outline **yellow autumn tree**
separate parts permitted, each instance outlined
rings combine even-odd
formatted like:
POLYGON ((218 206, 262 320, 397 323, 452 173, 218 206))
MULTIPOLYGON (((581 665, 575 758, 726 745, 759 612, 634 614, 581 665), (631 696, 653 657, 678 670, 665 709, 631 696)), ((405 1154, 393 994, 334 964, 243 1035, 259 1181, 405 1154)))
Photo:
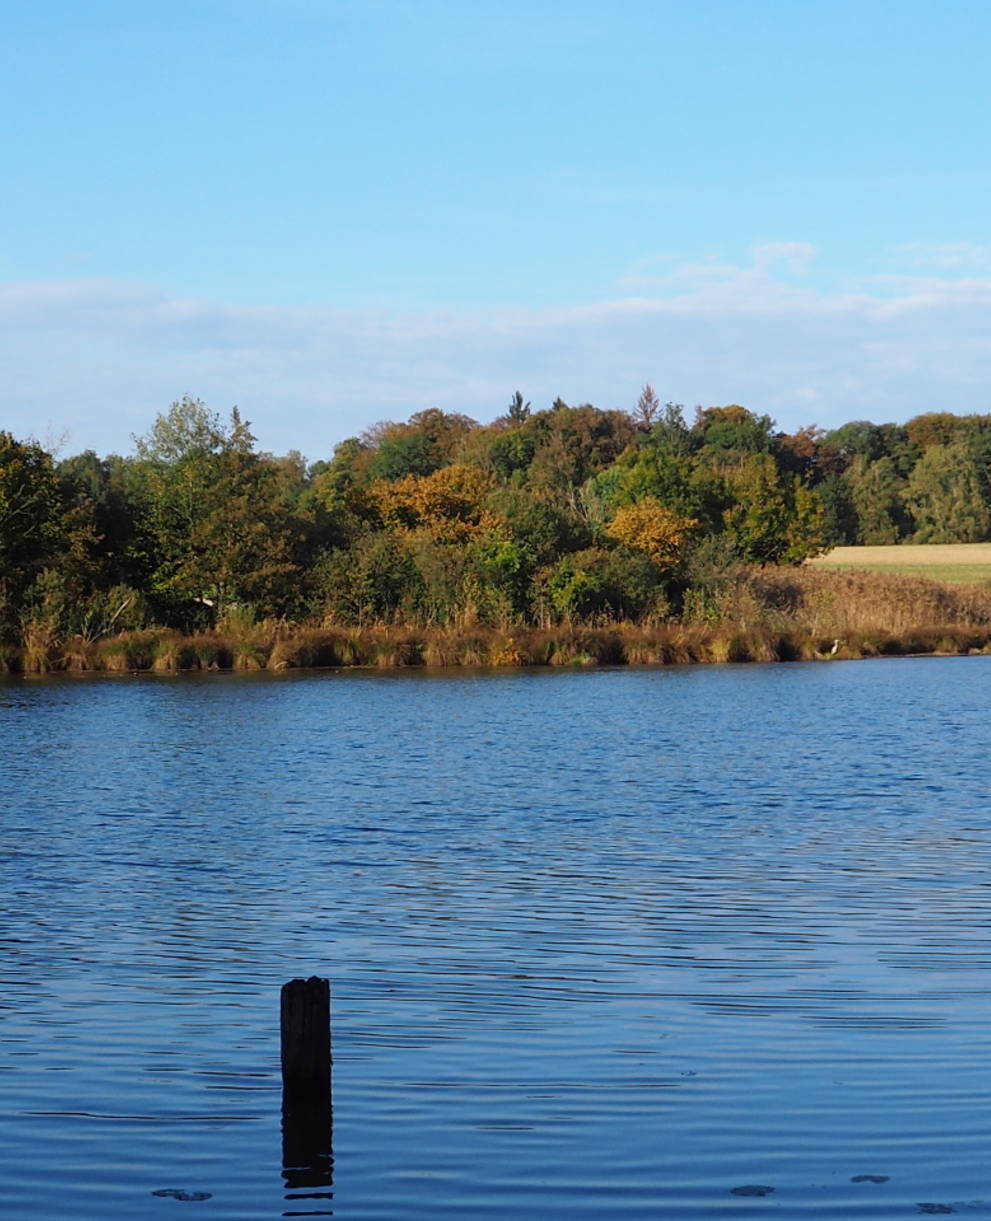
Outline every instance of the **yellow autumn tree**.
POLYGON ((661 504, 655 497, 647 496, 632 505, 618 509, 605 531, 608 536, 630 549, 643 552, 661 569, 670 569, 677 563, 691 531, 697 523, 695 519, 684 517, 661 504))
POLYGON ((438 542, 461 543, 492 531, 500 524, 500 519, 485 507, 485 500, 496 484, 494 477, 480 468, 464 464, 453 464, 423 476, 409 475, 393 481, 377 480, 369 490, 369 495, 377 507, 383 523, 388 529, 399 532, 423 530, 438 542))

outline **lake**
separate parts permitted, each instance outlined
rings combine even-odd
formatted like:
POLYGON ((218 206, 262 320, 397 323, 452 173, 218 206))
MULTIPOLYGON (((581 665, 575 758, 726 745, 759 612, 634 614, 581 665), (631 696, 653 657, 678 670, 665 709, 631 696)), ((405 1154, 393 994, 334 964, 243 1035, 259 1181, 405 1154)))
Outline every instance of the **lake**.
POLYGON ((888 1218, 938 1213, 991 1216, 987 1141, 991 1106, 991 657, 757 666, 479 674, 331 673, 11 680, 0 682, 0 963, 0 1216, 15 1218, 467 1218, 888 1218), (306 1182, 282 1172, 279 985, 310 973, 330 977, 333 990, 333 1169, 306 1182))

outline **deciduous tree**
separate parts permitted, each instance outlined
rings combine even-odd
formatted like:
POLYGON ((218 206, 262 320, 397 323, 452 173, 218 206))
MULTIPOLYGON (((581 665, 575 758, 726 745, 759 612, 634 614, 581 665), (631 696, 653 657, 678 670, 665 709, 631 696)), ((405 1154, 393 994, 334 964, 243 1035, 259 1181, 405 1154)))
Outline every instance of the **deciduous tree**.
POLYGON ((676 566, 692 530, 698 524, 695 520, 681 516, 665 506, 653 497, 647 497, 635 504, 619 508, 612 520, 605 528, 605 533, 611 538, 632 550, 641 551, 662 571, 667 571, 676 566))

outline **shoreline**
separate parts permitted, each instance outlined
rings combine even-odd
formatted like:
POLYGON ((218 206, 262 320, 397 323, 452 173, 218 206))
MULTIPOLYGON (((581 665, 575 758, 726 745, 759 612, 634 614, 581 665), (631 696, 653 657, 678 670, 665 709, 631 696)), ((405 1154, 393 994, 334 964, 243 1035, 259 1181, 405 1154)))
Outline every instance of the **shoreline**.
POLYGON ((239 635, 215 631, 185 636, 168 629, 150 629, 92 641, 72 639, 42 652, 8 648, 0 658, 0 673, 28 676, 51 674, 170 674, 204 672, 281 672, 291 670, 476 670, 596 668, 606 666, 655 666, 849 660, 879 657, 969 656, 991 655, 991 627, 927 626, 896 632, 858 630, 832 636, 799 627, 703 626, 670 621, 648 628, 629 623, 592 627, 578 625, 519 629, 467 628, 459 630, 394 627, 352 628, 290 628, 264 625, 239 635))

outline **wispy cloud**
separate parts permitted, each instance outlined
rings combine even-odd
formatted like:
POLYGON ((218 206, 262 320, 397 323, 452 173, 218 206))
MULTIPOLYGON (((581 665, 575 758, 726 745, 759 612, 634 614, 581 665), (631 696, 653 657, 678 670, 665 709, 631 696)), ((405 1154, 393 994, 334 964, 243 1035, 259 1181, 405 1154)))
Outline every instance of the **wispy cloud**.
POLYGON ((691 404, 739 401, 791 428, 814 422, 827 427, 851 418, 902 419, 934 407, 960 411, 991 410, 991 277, 913 274, 905 269, 827 292, 810 281, 816 250, 804 242, 757 246, 746 266, 716 259, 685 262, 668 255, 645 260, 617 297, 573 307, 413 312, 244 306, 181 298, 147 285, 91 280, 0 285, 0 357, 8 378, 0 426, 20 435, 69 434, 66 450, 129 451, 131 434, 146 431, 156 413, 185 391, 202 397, 218 410, 238 403, 265 447, 280 452, 296 447, 312 458, 328 455, 336 442, 380 418, 400 418, 430 405, 488 420, 501 412, 517 386, 538 406, 555 398, 631 407, 646 380, 664 397, 691 404))
POLYGON ((753 251, 754 267, 760 271, 768 273, 782 266, 792 273, 800 274, 810 269, 818 254, 816 247, 812 243, 797 241, 763 243, 755 247, 753 251))
POLYGON ((991 247, 970 242, 956 242, 934 243, 914 242, 891 246, 887 254, 892 264, 913 269, 935 271, 963 271, 974 272, 988 269, 991 264, 991 247))

